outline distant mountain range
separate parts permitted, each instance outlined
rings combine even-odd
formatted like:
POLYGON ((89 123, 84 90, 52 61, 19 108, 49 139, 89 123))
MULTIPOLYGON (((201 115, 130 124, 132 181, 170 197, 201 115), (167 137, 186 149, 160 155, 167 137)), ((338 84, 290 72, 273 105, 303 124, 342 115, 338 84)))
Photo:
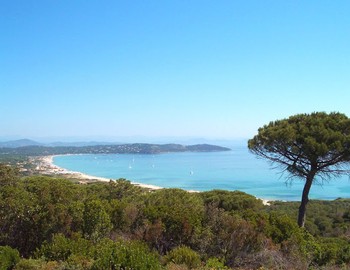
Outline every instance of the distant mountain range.
POLYGON ((30 146, 38 146, 59 147, 64 146, 81 147, 85 146, 106 145, 117 145, 122 143, 100 142, 95 141, 83 142, 62 142, 42 143, 28 139, 20 139, 18 140, 13 140, 4 142, 0 142, 0 148, 14 148, 30 146))
POLYGON ((44 145, 40 143, 32 140, 26 139, 21 139, 19 140, 15 140, 3 142, 0 142, 0 147, 5 148, 13 148, 29 146, 35 146, 44 145))

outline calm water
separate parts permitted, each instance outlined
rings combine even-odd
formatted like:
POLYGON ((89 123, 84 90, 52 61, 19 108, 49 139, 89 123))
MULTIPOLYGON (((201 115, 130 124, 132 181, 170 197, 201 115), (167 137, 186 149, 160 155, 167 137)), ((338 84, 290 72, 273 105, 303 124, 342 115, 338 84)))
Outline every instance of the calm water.
MULTIPOLYGON (((78 171, 86 174, 113 179, 124 178, 136 182, 164 187, 174 187, 189 190, 205 191, 214 189, 235 190, 240 190, 263 199, 292 200, 300 200, 303 182, 297 179, 290 185, 286 185, 284 176, 279 174, 277 170, 272 170, 265 160, 258 159, 243 146, 235 146, 232 151, 209 153, 171 153, 155 155, 116 154, 110 155, 78 155, 58 156, 54 158, 54 164, 72 171, 78 171)), ((311 189, 310 198, 317 199, 323 199, 350 198, 350 182, 347 176, 340 179, 335 179, 321 186, 314 185, 311 189)))

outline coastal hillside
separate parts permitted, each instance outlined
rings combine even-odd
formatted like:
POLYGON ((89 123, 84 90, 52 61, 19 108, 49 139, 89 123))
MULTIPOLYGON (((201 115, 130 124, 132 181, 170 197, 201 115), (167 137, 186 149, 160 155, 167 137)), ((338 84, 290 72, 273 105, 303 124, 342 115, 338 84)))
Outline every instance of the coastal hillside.
MULTIPOLYGON (((7 143, 3 145, 11 145, 12 147, 0 147, 0 163, 3 163, 16 166, 20 168, 22 172, 30 172, 37 166, 31 162, 31 157, 35 157, 55 155, 76 154, 158 154, 165 153, 188 152, 209 152, 230 151, 230 148, 215 145, 205 144, 188 145, 174 144, 150 144, 144 143, 122 144, 91 145, 79 146, 58 146, 36 145, 19 146, 15 143, 7 144, 7 143)), ((24 143, 32 144, 34 142, 32 141, 25 140, 24 143)), ((23 141, 18 142, 23 144, 23 141)))
POLYGON ((174 152, 204 152, 227 151, 232 150, 225 147, 207 144, 187 145, 189 146, 178 144, 158 144, 136 143, 133 144, 105 145, 81 146, 57 146, 53 147, 33 145, 13 148, 6 147, 0 148, 0 155, 12 155, 33 156, 50 155, 73 154, 156 154, 174 152))

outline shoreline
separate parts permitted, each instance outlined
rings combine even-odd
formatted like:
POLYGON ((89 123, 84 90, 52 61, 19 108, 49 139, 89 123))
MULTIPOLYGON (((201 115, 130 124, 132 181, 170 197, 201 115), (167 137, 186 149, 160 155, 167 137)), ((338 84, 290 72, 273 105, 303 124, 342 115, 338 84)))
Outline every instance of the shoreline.
MULTIPOLYGON (((80 183, 84 184, 88 182, 94 182, 98 181, 103 182, 115 181, 115 179, 108 178, 104 177, 100 177, 86 174, 76 171, 71 171, 67 169, 58 166, 53 163, 53 158, 61 155, 53 155, 49 156, 44 156, 33 159, 39 162, 36 171, 42 174, 53 175, 58 175, 79 180, 79 184, 80 183)), ((156 190, 163 189, 163 187, 135 182, 130 181, 132 185, 138 186, 152 190, 156 190)))
MULTIPOLYGON (((57 156, 62 156, 60 155, 52 155, 48 156, 44 156, 38 157, 32 159, 39 163, 37 167, 36 171, 41 174, 52 175, 58 175, 73 179, 77 179, 80 184, 85 184, 89 182, 94 182, 99 181, 103 182, 116 181, 113 179, 85 174, 77 171, 71 171, 67 169, 58 166, 53 163, 53 158, 57 156)), ((164 189, 164 187, 157 186, 135 182, 129 180, 131 184, 144 188, 151 190, 157 190, 164 189)), ((257 198, 255 199, 261 200, 264 205, 269 205, 272 200, 257 198)), ((196 193, 201 192, 194 190, 186 190, 192 193, 196 193)))

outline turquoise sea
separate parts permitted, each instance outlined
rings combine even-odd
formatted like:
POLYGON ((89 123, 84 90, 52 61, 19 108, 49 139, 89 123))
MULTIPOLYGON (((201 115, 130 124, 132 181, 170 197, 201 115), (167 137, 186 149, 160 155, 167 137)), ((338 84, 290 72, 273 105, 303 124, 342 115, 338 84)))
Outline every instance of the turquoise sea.
MULTIPOLYGON (((54 164, 65 169, 76 171, 91 175, 113 179, 124 178, 134 182, 170 188, 181 188, 187 190, 206 191, 214 189, 239 190, 253 195, 263 199, 295 201, 300 200, 301 193, 303 186, 303 181, 297 179, 290 183, 286 184, 286 175, 280 174, 278 169, 272 169, 267 161, 259 159, 248 151, 246 146, 233 146, 232 151, 205 153, 170 153, 153 155, 133 154, 89 155, 71 155, 54 157, 54 164)), ((322 185, 313 185, 310 194, 311 199, 324 199, 329 200, 339 198, 350 198, 350 181, 348 177, 334 179, 322 185)))

